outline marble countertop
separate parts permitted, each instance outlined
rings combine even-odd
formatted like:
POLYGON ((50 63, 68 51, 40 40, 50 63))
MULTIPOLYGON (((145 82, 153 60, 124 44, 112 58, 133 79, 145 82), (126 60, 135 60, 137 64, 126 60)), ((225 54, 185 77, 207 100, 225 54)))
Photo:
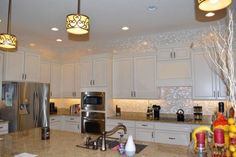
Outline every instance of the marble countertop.
POLYGON ((205 125, 210 125, 210 117, 208 116, 203 116, 203 120, 199 121, 195 121, 191 116, 192 115, 185 115, 185 121, 177 121, 176 116, 176 114, 160 114, 160 116, 159 120, 156 120, 152 118, 148 118, 146 115, 146 113, 136 112, 122 112, 120 116, 116 116, 116 115, 108 117, 108 119, 128 120, 142 121, 157 122, 177 123, 180 124, 188 124, 205 125))
MULTIPOLYGON (((103 157, 117 157, 121 156, 117 151, 110 149, 103 152, 99 150, 93 150, 82 148, 76 147, 76 145, 81 144, 88 135, 86 134, 75 133, 62 131, 52 130, 50 132, 50 140, 41 140, 41 131, 40 127, 35 129, 32 129, 25 131, 18 132, 0 136, 1 140, 0 141, 0 157, 11 157, 17 154, 24 153, 24 152, 28 153, 35 154, 41 157, 86 157, 90 156, 103 157)), ((180 157, 184 157, 191 156, 188 151, 186 147, 179 146, 173 145, 166 145, 149 142, 141 142, 135 141, 135 143, 140 143, 148 145, 144 150, 134 156, 139 157, 180 157)))

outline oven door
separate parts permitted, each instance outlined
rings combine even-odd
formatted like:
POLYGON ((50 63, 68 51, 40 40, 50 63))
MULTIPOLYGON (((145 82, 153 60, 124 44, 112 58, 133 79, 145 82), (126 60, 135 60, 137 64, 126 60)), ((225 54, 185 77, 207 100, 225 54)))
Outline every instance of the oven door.
POLYGON ((83 110, 100 110, 105 111, 105 93, 103 92, 82 92, 81 97, 82 98, 81 102, 81 106, 83 110))
POLYGON ((82 128, 81 126, 82 130, 82 133, 88 133, 101 134, 104 130, 105 132, 105 113, 95 112, 82 112, 82 128))

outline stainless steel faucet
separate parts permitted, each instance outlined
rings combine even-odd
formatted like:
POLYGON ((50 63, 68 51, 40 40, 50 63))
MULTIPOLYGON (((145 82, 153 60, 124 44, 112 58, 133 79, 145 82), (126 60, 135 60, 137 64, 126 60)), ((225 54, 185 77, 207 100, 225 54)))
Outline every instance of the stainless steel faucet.
POLYGON ((127 133, 127 129, 125 125, 121 124, 119 124, 111 130, 109 131, 105 131, 101 134, 103 135, 98 138, 98 139, 102 138, 101 152, 102 151, 106 151, 106 137, 110 136, 117 132, 119 130, 123 130, 125 135, 127 133))

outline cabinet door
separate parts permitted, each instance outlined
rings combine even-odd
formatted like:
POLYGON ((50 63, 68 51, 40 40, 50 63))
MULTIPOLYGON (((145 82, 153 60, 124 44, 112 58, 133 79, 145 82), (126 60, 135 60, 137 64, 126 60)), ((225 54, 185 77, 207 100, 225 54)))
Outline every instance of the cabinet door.
POLYGON ((5 53, 4 56, 4 80, 7 81, 21 81, 23 80, 24 66, 24 52, 19 52, 19 51, 15 53, 5 53))
POLYGON ((40 80, 40 56, 36 54, 30 53, 25 53, 25 63, 24 67, 25 75, 25 80, 35 82, 39 82, 40 80))
POLYGON ((113 98, 132 98, 131 91, 133 91, 133 59, 131 58, 119 58, 113 60, 113 98))
POLYGON ((215 76, 211 69, 209 65, 209 63, 205 57, 204 54, 198 53, 194 53, 192 56, 192 67, 193 77, 192 75, 193 81, 193 98, 202 99, 215 99, 215 76))
POLYGON ((81 61, 80 64, 80 69, 81 87, 90 87, 92 84, 92 62, 91 60, 87 60, 85 61, 81 61))
POLYGON ((217 87, 215 88, 217 89, 217 93, 216 96, 217 94, 217 99, 227 99, 227 89, 225 84, 221 77, 216 74, 216 81, 217 79, 216 83, 217 87))
MULTIPOLYGON (((4 54, 0 53, 0 98, 3 98, 2 97, 2 86, 3 72, 3 55, 4 54)), ((1 99, 1 100, 2 100, 3 99, 1 99)))
POLYGON ((106 80, 107 72, 106 59, 100 58, 102 59, 94 59, 93 64, 93 86, 106 86, 106 80))
POLYGON ((61 95, 61 65, 56 63, 52 63, 54 64, 51 64, 51 82, 50 86, 51 84, 50 90, 51 88, 51 97, 54 98, 59 98, 61 95))
POLYGON ((134 85, 135 97, 138 98, 157 98, 156 91, 156 56, 150 56, 146 57, 134 57, 134 85))
POLYGON ((152 129, 146 129, 136 128, 136 138, 135 139, 140 141, 144 141, 153 142, 154 140, 154 130, 152 129))
POLYGON ((157 64, 157 74, 158 82, 157 80, 158 86, 187 86, 191 85, 191 64, 189 59, 183 59, 181 60, 174 60, 158 61, 157 64))
POLYGON ((62 65, 62 96, 65 97, 74 97, 75 95, 75 65, 73 64, 66 64, 62 65))
POLYGON ((45 83, 50 83, 50 78, 51 72, 50 63, 46 62, 41 62, 40 67, 40 82, 45 83))

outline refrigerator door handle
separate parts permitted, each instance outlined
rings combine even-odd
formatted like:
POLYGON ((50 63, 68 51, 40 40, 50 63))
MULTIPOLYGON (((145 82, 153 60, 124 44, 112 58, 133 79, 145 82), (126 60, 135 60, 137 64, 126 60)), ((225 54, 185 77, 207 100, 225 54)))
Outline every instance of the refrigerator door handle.
POLYGON ((34 92, 33 95, 33 116, 34 126, 36 122, 36 119, 35 114, 36 116, 35 109, 35 99, 36 95, 34 94, 37 92, 34 92))
POLYGON ((35 127, 38 127, 39 113, 39 96, 37 92, 35 92, 35 99, 36 97, 35 101, 36 99, 34 106, 35 104, 36 109, 35 114, 36 112, 35 117, 35 127))

